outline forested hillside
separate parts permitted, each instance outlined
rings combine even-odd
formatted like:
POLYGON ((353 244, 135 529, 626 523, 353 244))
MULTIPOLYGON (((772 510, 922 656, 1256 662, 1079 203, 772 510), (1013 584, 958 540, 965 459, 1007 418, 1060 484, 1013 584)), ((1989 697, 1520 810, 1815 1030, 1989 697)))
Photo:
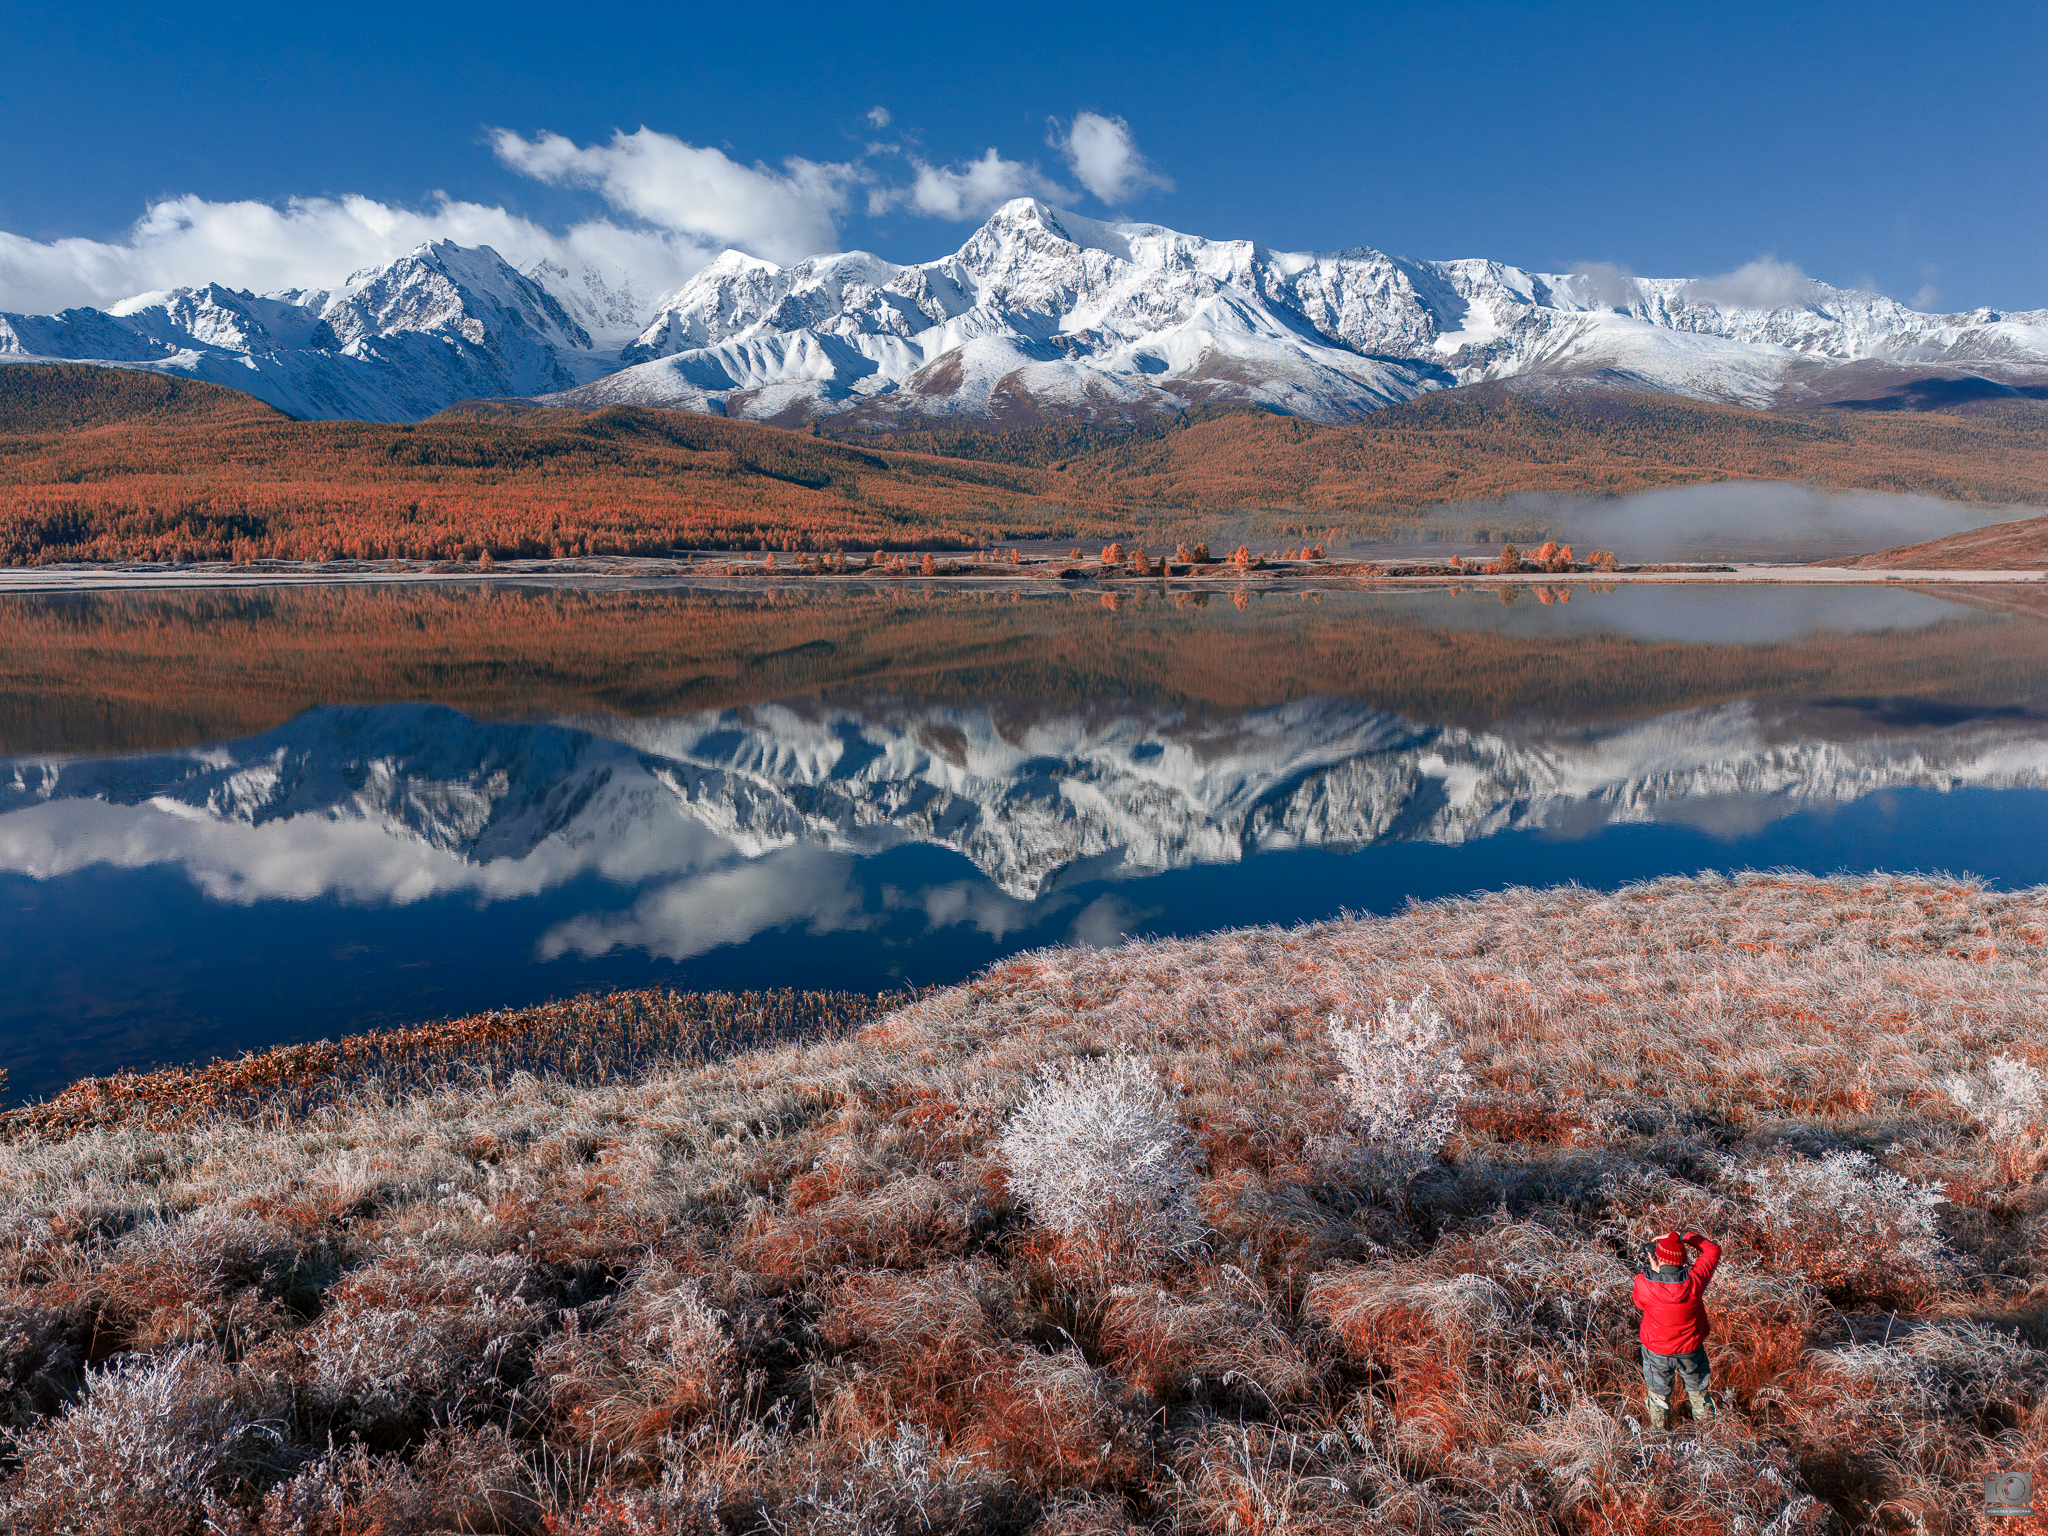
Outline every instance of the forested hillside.
POLYGON ((984 463, 878 453, 787 431, 686 413, 617 406, 595 413, 539 411, 504 419, 447 419, 412 425, 291 421, 252 401, 246 418, 224 421, 210 395, 189 418, 165 414, 68 431, 40 427, 48 408, 0 418, 0 561, 398 558, 433 559, 661 552, 677 546, 812 548, 971 544, 1068 530, 1073 519, 1038 512, 1043 475, 984 463))
POLYGON ((927 431, 853 442, 686 412, 617 405, 591 414, 504 402, 472 402, 418 425, 293 421, 232 390, 111 369, 16 366, 0 370, 0 564, 93 560, 456 559, 659 553, 674 548, 804 549, 961 548, 1026 540, 1201 536, 1223 519, 1253 528, 1253 536, 1396 537, 1428 527, 1461 538, 1472 513, 1417 518, 1419 509, 1534 492, 1606 495, 1716 479, 1795 480, 1988 504, 2048 503, 2048 415, 2024 404, 1977 414, 1773 413, 1603 389, 1536 398, 1491 385, 1427 396, 1355 424, 1327 426, 1257 412, 1123 430, 1051 425, 1013 433, 927 431))

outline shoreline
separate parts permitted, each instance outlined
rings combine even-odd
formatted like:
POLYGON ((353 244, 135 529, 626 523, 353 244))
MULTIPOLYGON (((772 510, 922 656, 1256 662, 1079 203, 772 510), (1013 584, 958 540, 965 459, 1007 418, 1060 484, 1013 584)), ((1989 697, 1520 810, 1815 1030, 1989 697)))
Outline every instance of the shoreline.
MULTIPOLYGON (((151 1529, 201 1531, 208 1510, 332 1509, 325 1531, 372 1528, 396 1506, 415 1530, 478 1527, 477 1510, 566 1511, 560 1530, 716 1529, 668 1489, 712 1489, 742 1530, 805 1530, 826 1496, 861 1515, 837 1529, 894 1530, 914 1497, 1005 1517, 952 1531, 1222 1530, 1232 1507, 1294 1509, 1300 1530, 1453 1529, 1492 1533, 1582 1529, 1590 1478, 1694 1529, 1874 1530, 1901 1505, 1969 1516, 2000 1468, 2041 1469, 2038 1412, 2048 1380, 2043 1038, 2048 889, 2002 894, 1941 876, 1749 874, 1443 899, 1388 916, 1028 953, 836 1033, 570 1083, 515 1070, 311 1105, 256 1103, 0 1139, 15 1260, 16 1455, 0 1497, 69 1489, 99 1446, 191 1464, 229 1431, 264 1425, 263 1456, 204 1509, 185 1480, 152 1484, 151 1529), (1713 1421, 1648 1429, 1631 1282, 1646 1239, 1668 1230, 1704 1232, 1727 1255, 1710 1296, 1713 1421), (1359 1079, 1394 1069, 1426 1112, 1385 1126, 1359 1079), (1145 1135, 1145 1164, 1088 1134, 1108 1112, 1145 1135)), ((130 1464, 101 1456, 91 1493, 130 1464)))
MULTIPOLYGON (((25 1137, 56 1141, 99 1128, 189 1131, 217 1121, 297 1123, 365 1096, 385 1105, 449 1090, 495 1092, 516 1073, 540 1077, 577 1091, 636 1081, 649 1075, 696 1071, 735 1057, 772 1051, 829 1048, 900 1011, 916 1011, 938 997, 975 997, 997 980, 1069 957, 1198 948, 1283 937, 1288 952, 1334 934, 1380 934, 1421 923, 1433 927, 1451 913, 1484 909, 1511 928, 1530 914, 1576 905, 1628 905, 1681 893, 1715 911, 1765 892, 1782 902, 1800 891, 1818 914, 1823 897, 1905 890, 1938 920, 1914 942, 1949 960, 2039 967, 2048 942, 2048 883, 2007 889, 1975 876, 1899 868, 1830 875, 1759 869, 1639 878, 1609 889, 1559 885, 1489 887, 1426 901, 1394 914, 1342 914, 1282 928, 1253 922, 1193 935, 1125 939, 1100 951, 1065 944, 1001 957, 959 983, 868 992, 791 987, 750 989, 594 986, 539 1003, 507 1006, 186 1060, 158 1061, 79 1075, 48 1096, 0 1106, 0 1147, 25 1137), (1957 923, 1951 910, 1958 902, 2032 914, 2000 950, 1977 921, 1957 923)), ((1465 981, 1461 967, 1438 965, 1439 982, 1465 981)))
POLYGON ((933 574, 860 571, 816 575, 797 569, 739 572, 705 569, 711 562, 620 556, 501 562, 491 567, 404 561, 267 562, 251 567, 222 562, 185 566, 146 563, 0 568, 0 595, 136 590, 225 589, 286 586, 459 585, 598 587, 653 590, 693 587, 740 591, 804 587, 826 591, 862 588, 1114 592, 1157 588, 1168 592, 1237 591, 1390 591, 1470 586, 1589 585, 2008 585, 2048 583, 2048 571, 1999 569, 1896 569, 1761 562, 1663 563, 1616 571, 1453 573, 1432 562, 1412 571, 1336 560, 1240 572, 1221 562, 1200 571, 1145 577, 1089 570, 1064 561, 1040 561, 1020 567, 997 564, 933 574))

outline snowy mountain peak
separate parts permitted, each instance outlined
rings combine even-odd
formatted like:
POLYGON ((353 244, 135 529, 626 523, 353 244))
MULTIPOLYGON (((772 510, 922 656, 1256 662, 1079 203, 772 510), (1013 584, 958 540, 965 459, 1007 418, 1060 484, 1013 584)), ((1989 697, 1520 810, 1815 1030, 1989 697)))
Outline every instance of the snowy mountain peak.
POLYGON ((512 340, 527 341, 548 349, 591 349, 591 338, 550 292, 512 267, 490 246, 465 248, 444 240, 423 245, 388 265, 354 274, 322 309, 322 317, 344 341, 417 332, 456 335, 475 345, 512 340))
POLYGON ((1250 406, 1327 421, 1351 419, 1430 390, 1514 377, 1580 379, 1756 406, 1793 403, 1839 364, 1964 368, 2019 380, 2048 376, 2048 311, 1925 315, 1878 294, 1836 289, 1767 261, 1719 279, 1640 278, 1611 268, 1549 275, 1483 258, 1420 262, 1362 246, 1338 252, 1278 252, 1245 239, 1213 240, 1150 223, 1097 221, 1024 197, 1003 204, 950 255, 906 266, 857 250, 783 265, 729 250, 650 308, 618 281, 544 262, 521 274, 492 249, 435 241, 325 290, 256 295, 209 286, 142 295, 109 308, 42 316, 0 314, 0 361, 64 359, 185 372, 240 388, 300 416, 418 419, 465 395, 530 396, 580 408, 619 402, 697 409, 786 423, 855 411, 878 426, 947 417, 993 424, 1061 415, 1129 419, 1201 406, 1250 406))
POLYGON ((186 373, 250 393, 297 416, 417 420, 464 396, 526 395, 572 387, 616 367, 616 354, 598 352, 588 331, 543 284, 514 270, 494 249, 434 240, 384 265, 355 272, 333 290, 292 290, 262 296, 211 285, 141 295, 105 311, 75 310, 48 317, 0 315, 0 357, 12 361, 54 359, 139 365, 186 373))

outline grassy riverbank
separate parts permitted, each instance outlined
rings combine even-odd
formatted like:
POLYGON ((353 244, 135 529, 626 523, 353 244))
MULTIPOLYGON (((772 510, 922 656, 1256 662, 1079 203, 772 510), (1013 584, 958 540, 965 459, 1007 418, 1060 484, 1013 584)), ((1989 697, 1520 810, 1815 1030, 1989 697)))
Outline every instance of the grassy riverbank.
POLYGON ((828 1039, 578 1080, 517 1073, 305 1099, 255 1093, 183 1111, 21 1124, 1 1149, 6 1413, 16 1435, 0 1483, 11 1530, 906 1532, 1812 1531, 1974 1529, 1988 1470, 2048 1467, 2048 1199, 2041 1172, 2048 891, 2005 895, 1936 879, 1767 876, 1503 894, 1368 920, 1024 957, 828 1039), (1112 1270, 1018 1205, 998 1139, 1041 1066, 1124 1050, 1155 1067, 1194 1143, 1199 1247, 1112 1270), (1326 1022, 1429 989, 1476 1084, 1437 1165, 1390 1190, 1346 1117, 1326 1022), (1625 1252, 1638 1235, 1693 1225, 1727 1245, 1711 1299, 1718 1421, 1662 1439, 1642 1430, 1625 1252))

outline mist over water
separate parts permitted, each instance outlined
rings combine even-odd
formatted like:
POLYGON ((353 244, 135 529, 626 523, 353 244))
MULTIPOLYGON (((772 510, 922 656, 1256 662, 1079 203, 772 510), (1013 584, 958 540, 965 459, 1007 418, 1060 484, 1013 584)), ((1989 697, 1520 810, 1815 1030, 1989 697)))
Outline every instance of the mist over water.
POLYGON ((1507 605, 1496 588, 1272 597, 1183 606, 1157 594, 1111 608, 1058 593, 1015 606, 936 593, 847 603, 763 594, 385 593, 280 595, 245 613, 242 597, 14 600, 1 606, 0 863, 0 1059, 17 1094, 45 1095, 75 1076, 474 1012, 609 986, 876 988, 953 981, 1020 949, 1399 909, 1408 899, 1575 879, 1593 887, 1706 868, 1945 868, 2023 885, 2048 879, 2048 621, 1972 608, 1967 596, 1875 587, 1620 587, 1542 604, 1532 583, 1507 605))
POLYGON ((1675 559, 1807 560, 1867 553, 2048 513, 2043 507, 1969 505, 1916 494, 1829 490, 1783 482, 1738 480, 1655 489, 1612 499, 1532 493, 1489 502, 1460 503, 1432 510, 1426 520, 1455 527, 1496 528, 1534 521, 1581 548, 1612 548, 1627 562, 1675 559))
POLYGON ((1883 587, 1620 585, 1609 591, 1570 590, 1560 583, 1541 602, 1542 577, 1502 600, 1504 589, 1493 584, 1468 588, 1455 596, 1444 588, 1418 588, 1395 597, 1429 626, 1530 638, 1602 632, 1638 640, 1715 644, 1767 644, 1819 637, 1919 629, 1956 618, 1956 604, 1931 594, 1883 587))

